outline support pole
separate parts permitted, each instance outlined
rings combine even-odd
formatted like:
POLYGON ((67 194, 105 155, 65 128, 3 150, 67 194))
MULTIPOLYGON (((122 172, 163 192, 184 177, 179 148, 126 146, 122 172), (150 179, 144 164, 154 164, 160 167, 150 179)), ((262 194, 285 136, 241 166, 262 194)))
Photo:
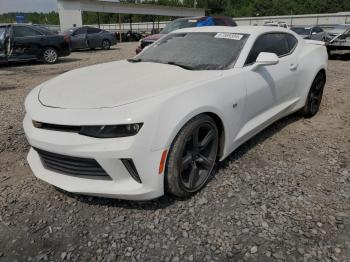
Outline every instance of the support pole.
POLYGON ((119 36, 120 40, 119 38, 121 44, 122 41, 122 34, 121 30, 122 32, 121 25, 121 15, 120 13, 118 17, 119 23, 119 36))

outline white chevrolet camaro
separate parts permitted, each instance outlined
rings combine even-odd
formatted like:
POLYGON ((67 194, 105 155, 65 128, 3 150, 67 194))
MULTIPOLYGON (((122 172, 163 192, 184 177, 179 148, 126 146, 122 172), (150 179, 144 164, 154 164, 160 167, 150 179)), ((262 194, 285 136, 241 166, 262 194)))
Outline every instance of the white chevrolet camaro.
POLYGON ((96 65, 70 71, 44 83, 32 90, 25 101, 26 115, 24 121, 24 130, 31 147, 27 160, 35 176, 55 186, 70 192, 123 199, 142 200, 157 198, 167 192, 179 197, 187 197, 198 191, 206 184, 216 162, 224 159, 244 142, 277 120, 299 110, 306 117, 311 117, 318 113, 326 80, 327 52, 322 42, 303 39, 290 30, 281 28, 240 26, 236 27, 213 27, 191 28, 176 31, 159 40, 132 59, 96 65))

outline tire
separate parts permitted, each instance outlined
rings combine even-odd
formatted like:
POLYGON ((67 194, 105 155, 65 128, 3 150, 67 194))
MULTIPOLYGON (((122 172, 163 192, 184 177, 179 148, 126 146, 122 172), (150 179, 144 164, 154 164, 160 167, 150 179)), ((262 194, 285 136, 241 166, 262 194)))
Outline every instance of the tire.
POLYGON ((306 118, 310 118, 316 115, 319 110, 321 104, 323 93, 324 88, 326 81, 326 77, 325 73, 321 71, 317 75, 314 80, 308 94, 305 106, 302 110, 302 116, 306 118))
POLYGON ((111 45, 110 41, 106 39, 105 38, 102 42, 101 47, 103 50, 109 50, 111 45))
POLYGON ((56 49, 51 47, 46 47, 48 48, 45 48, 42 54, 42 58, 44 62, 44 63, 49 64, 55 64, 58 60, 58 53, 56 49))
POLYGON ((183 198, 189 197, 193 195, 205 186, 210 177, 215 164, 218 153, 219 141, 219 135, 217 127, 213 119, 206 115, 199 115, 188 122, 180 131, 176 137, 169 151, 165 174, 165 184, 166 192, 178 197, 183 198))

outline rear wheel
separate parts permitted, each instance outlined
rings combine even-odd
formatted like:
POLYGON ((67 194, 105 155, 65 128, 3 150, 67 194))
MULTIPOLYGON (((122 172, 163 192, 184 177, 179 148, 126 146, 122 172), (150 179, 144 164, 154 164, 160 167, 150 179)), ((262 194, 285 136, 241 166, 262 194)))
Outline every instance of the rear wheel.
POLYGON ((206 115, 199 115, 186 124, 179 133, 175 139, 169 153, 165 175, 165 183, 167 192, 178 197, 188 197, 199 191, 203 187, 204 187, 211 174, 217 158, 219 141, 218 129, 213 119, 206 115))
POLYGON ((101 46, 103 50, 109 50, 111 45, 109 40, 106 39, 102 41, 102 46, 101 46))
POLYGON ((57 62, 58 60, 58 53, 56 49, 51 47, 48 47, 44 49, 42 57, 44 62, 48 64, 53 64, 57 62))
POLYGON ((324 72, 319 72, 313 82, 308 95, 305 106, 302 110, 303 116, 307 118, 314 117, 312 116, 316 115, 319 110, 322 99, 324 87, 326 82, 326 77, 324 72))

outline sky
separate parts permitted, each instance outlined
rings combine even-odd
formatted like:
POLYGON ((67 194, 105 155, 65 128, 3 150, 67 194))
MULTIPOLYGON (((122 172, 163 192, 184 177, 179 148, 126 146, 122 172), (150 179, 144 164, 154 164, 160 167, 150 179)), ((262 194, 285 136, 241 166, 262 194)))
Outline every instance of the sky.
POLYGON ((57 1, 55 0, 0 0, 0 15, 1 13, 14 12, 47 12, 55 10, 57 10, 57 1))

